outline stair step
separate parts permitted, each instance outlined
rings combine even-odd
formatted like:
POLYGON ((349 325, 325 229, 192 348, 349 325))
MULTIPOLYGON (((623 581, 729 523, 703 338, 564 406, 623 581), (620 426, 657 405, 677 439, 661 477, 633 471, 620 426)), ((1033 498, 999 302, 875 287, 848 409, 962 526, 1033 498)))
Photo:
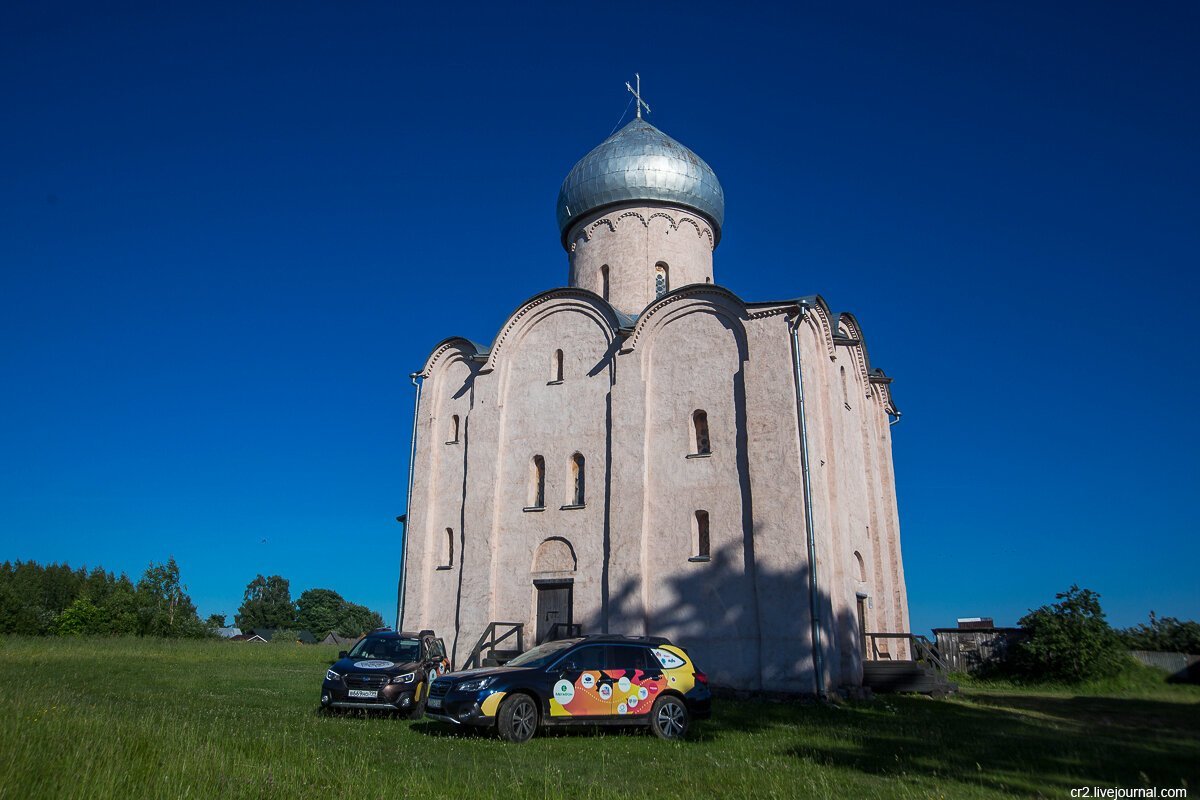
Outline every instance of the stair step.
POLYGON ((912 692, 928 694, 946 694, 957 690, 957 686, 949 682, 942 673, 925 663, 908 661, 873 661, 863 663, 863 684, 878 692, 912 692))
POLYGON ((910 670, 915 668, 920 669, 932 669, 932 666, 923 662, 901 661, 868 661, 864 663, 864 669, 877 669, 882 671, 889 670, 910 670))

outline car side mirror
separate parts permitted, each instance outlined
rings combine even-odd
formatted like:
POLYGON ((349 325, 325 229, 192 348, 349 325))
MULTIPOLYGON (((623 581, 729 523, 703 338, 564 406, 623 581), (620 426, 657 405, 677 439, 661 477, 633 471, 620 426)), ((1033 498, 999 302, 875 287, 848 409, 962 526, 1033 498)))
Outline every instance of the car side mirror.
POLYGON ((340 651, 339 650, 338 657, 339 659, 348 657, 348 652, 344 650, 340 651))

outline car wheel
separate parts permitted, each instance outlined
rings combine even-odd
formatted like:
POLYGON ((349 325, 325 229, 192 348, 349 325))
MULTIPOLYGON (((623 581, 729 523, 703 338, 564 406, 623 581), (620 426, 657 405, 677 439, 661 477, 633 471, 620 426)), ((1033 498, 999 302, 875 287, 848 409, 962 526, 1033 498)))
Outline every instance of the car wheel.
POLYGON ((538 725, 538 709, 533 699, 526 694, 514 694, 504 700, 499 710, 497 721, 497 727, 499 734, 504 740, 515 743, 523 743, 529 741, 535 733, 538 725))
POLYGON ((689 724, 689 716, 686 706, 679 698, 672 695, 665 695, 659 697, 652 707, 650 717, 651 728, 657 737, 667 740, 675 740, 682 739, 686 734, 689 724))
POLYGON ((408 718, 413 719, 421 719, 424 715, 426 704, 424 697, 423 699, 414 703, 408 713, 408 718))

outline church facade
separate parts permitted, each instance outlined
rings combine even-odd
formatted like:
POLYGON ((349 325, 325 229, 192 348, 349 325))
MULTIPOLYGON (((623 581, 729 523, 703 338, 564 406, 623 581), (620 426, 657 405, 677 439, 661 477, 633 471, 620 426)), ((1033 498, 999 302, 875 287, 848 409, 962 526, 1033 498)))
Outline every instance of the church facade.
POLYGON ((569 265, 568 286, 536 294, 512 313, 489 346, 454 337, 437 344, 419 373, 399 612, 404 629, 431 628, 444 637, 459 666, 491 621, 523 623, 527 641, 553 635, 555 623, 580 625, 584 632, 661 635, 688 649, 717 686, 816 694, 861 683, 864 632, 905 633, 908 623, 889 426, 898 416, 886 375, 871 367, 858 321, 848 313, 835 314, 820 296, 748 302, 716 283, 712 262, 724 219, 724 195, 715 174, 701 158, 639 117, 589 152, 571 171, 560 190, 557 218, 569 265))

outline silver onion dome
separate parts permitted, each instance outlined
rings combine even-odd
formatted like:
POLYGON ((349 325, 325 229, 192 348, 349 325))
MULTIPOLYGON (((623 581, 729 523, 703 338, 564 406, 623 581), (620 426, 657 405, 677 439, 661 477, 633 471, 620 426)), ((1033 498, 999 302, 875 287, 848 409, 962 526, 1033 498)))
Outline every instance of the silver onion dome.
POLYGON ((719 241, 724 215, 724 197, 722 188, 713 170, 696 154, 644 120, 638 117, 598 145, 574 166, 562 184, 557 201, 557 221, 565 244, 566 235, 573 222, 591 211, 613 204, 634 201, 657 201, 690 208, 705 216, 713 223, 715 238, 719 241))

